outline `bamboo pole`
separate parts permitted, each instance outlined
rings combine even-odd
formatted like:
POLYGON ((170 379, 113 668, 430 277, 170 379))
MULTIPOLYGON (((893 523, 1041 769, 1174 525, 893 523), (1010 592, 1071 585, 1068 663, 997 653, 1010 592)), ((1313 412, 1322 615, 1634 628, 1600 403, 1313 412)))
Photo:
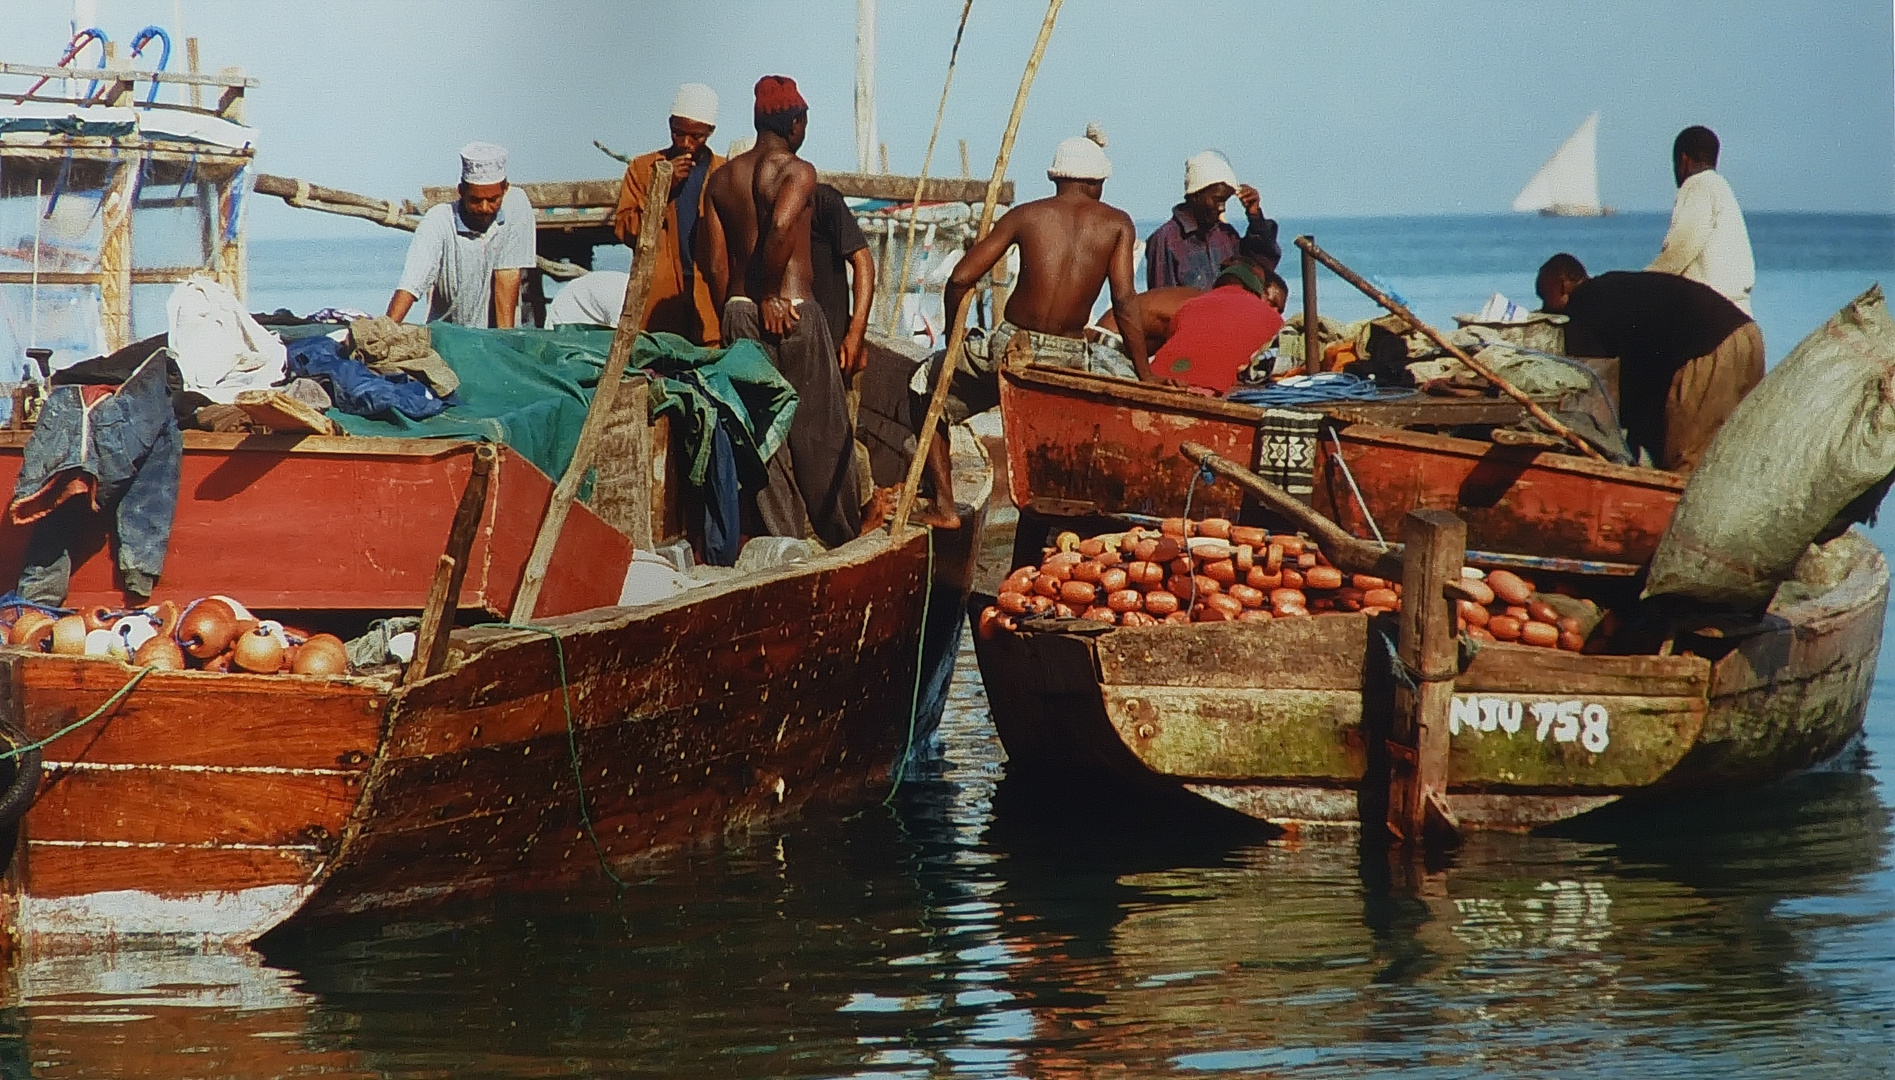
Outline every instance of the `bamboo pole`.
POLYGON ((1392 313, 1403 319, 1441 348, 1526 408, 1534 419, 1575 446, 1588 457, 1602 462, 1607 459, 1600 452, 1512 384, 1460 348, 1452 344, 1436 329, 1424 322, 1405 306, 1387 295, 1315 244, 1312 238, 1302 235, 1295 241, 1297 246, 1392 313))
MULTIPOLYGON (((899 298, 906 293, 918 225, 918 204, 922 200, 927 178, 943 121, 945 108, 954 77, 960 47, 973 0, 965 0, 962 11, 933 125, 909 210, 908 233, 902 256, 900 272, 895 280, 893 294, 889 298, 885 333, 892 337, 896 332, 901 307, 899 298)), ((962 176, 967 174, 967 157, 966 142, 961 140, 962 176)))
POLYGON ((661 229, 673 174, 671 162, 661 158, 654 164, 630 276, 612 344, 570 461, 562 475, 543 518, 509 618, 517 624, 531 620, 562 528, 573 500, 589 468, 620 385, 635 342, 642 331, 661 229))
MULTIPOLYGON (((968 307, 974 295, 972 289, 964 294, 957 310, 951 313, 949 344, 918 436, 915 453, 902 486, 891 531, 898 538, 906 528, 926 465, 927 454, 945 408, 952 377, 962 357, 967 332, 965 321, 968 307)), ((975 238, 976 245, 991 232, 997 200, 1029 92, 1053 30, 1063 0, 1049 0, 1048 8, 1033 50, 1026 65, 983 203, 982 214, 975 238)), ((941 497, 952 498, 950 493, 939 493, 941 497)))

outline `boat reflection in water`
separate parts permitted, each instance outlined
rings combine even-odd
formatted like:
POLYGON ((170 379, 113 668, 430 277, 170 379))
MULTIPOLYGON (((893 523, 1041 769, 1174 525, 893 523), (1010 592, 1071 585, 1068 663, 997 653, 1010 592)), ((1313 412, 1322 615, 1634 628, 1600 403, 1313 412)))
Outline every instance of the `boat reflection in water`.
POLYGON ((1885 880, 1890 816, 1858 761, 1729 803, 1700 805, 1662 821, 1604 821, 1577 836, 1478 835, 1447 864, 1410 870, 1342 843, 1272 843, 1230 818, 1150 816, 1150 809, 1050 804, 1007 780, 971 661, 959 665, 939 769, 904 784, 892 810, 807 818, 653 864, 621 893, 608 884, 558 901, 490 905, 426 923, 366 920, 264 939, 261 956, 121 953, 39 964, 18 974, 6 1010, 0 1076, 525 1075, 1090 1077, 1273 1072, 1351 1077, 1395 1066, 1430 1066, 1445 1074, 1725 1075, 1816 1059, 1888 1071, 1885 880))

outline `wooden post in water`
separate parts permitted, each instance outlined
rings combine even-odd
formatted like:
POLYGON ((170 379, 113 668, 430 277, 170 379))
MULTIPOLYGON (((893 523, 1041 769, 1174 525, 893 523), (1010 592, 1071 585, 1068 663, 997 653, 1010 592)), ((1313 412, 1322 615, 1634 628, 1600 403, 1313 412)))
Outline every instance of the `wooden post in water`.
MULTIPOLYGON (((1305 357, 1305 373, 1314 374, 1320 370, 1321 348, 1319 336, 1319 326, 1317 292, 1317 261, 1309 249, 1303 249, 1301 258, 1302 280, 1303 333, 1305 357)), ((1314 237, 1304 237, 1313 241, 1314 237)))
POLYGON ((562 527, 603 434, 635 342, 642 330, 660 232, 673 175, 672 163, 661 158, 653 167, 630 277, 608 358, 597 385, 571 459, 557 485, 544 516, 520 584, 510 617, 511 622, 524 623, 532 618, 562 527))
POLYGON ((1387 826, 1392 838, 1409 845, 1423 840, 1447 845, 1458 841, 1458 826, 1446 804, 1450 748, 1449 717, 1458 665, 1458 647, 1453 602, 1443 595, 1449 583, 1458 583, 1465 558, 1466 524, 1445 511, 1419 510, 1410 512, 1403 522, 1403 601, 1399 616, 1398 658, 1406 676, 1398 689, 1388 745, 1390 780, 1387 826))

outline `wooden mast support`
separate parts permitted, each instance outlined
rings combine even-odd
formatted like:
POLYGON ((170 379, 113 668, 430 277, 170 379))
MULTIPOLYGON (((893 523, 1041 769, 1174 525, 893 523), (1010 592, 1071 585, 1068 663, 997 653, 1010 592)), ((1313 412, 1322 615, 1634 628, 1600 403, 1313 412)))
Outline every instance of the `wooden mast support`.
MULTIPOLYGON (((948 313, 950 329, 949 344, 918 435, 916 448, 898 497, 891 533, 899 538, 907 526, 925 469, 928 452, 945 408, 951 383, 965 348, 967 310, 974 295, 971 290, 963 295, 957 310, 948 313)), ((1054 27, 1063 0, 1049 0, 1049 5, 1033 50, 1028 59, 983 201, 982 213, 975 239, 976 245, 990 233, 1008 163, 1030 89, 1054 27)), ((953 499, 953 492, 937 493, 937 497, 953 499)))
MULTIPOLYGON (((1302 285, 1303 335, 1305 359, 1304 371, 1308 374, 1316 374, 1321 370, 1322 348, 1320 342, 1317 291, 1317 261, 1310 249, 1304 248, 1301 255, 1302 285)), ((1313 248, 1313 236, 1304 236, 1297 239, 1299 246, 1307 239, 1313 248)))
POLYGON ((1403 525, 1403 603, 1399 613, 1398 659, 1403 669, 1387 747, 1389 759, 1389 798, 1386 822, 1391 838, 1408 845, 1419 841, 1450 845, 1458 841, 1459 828, 1446 803, 1450 746, 1449 717, 1458 665, 1458 647, 1453 602, 1443 597, 1447 585, 1458 582, 1465 556, 1466 526, 1459 518, 1443 511, 1419 510, 1408 513, 1403 525))
POLYGON ((431 589, 417 643, 417 650, 404 682, 426 677, 441 671, 445 664, 452 625, 465 579, 469 557, 486 504, 492 468, 499 454, 493 443, 482 442, 475 447, 469 478, 463 490, 447 540, 445 556, 452 564, 446 587, 438 598, 431 589), (420 646, 423 641, 430 644, 425 651, 420 646))
MULTIPOLYGON (((1534 419, 1575 446, 1588 457, 1601 462, 1606 460, 1600 452, 1512 384, 1448 340, 1437 330, 1421 320, 1403 304, 1390 297, 1316 245, 1310 236, 1300 236, 1295 242, 1309 257, 1313 257, 1387 310, 1401 318, 1427 337, 1439 348, 1448 353, 1522 405, 1534 419)), ((1307 269, 1305 275, 1306 287, 1309 280, 1307 269)))
POLYGON ((633 268, 608 358, 597 385, 571 459, 552 496, 524 572, 510 620, 521 624, 531 620, 561 531, 572 502, 590 466, 596 447, 601 439, 635 342, 642 331, 665 208, 673 176, 672 163, 662 158, 654 164, 633 261, 633 268))

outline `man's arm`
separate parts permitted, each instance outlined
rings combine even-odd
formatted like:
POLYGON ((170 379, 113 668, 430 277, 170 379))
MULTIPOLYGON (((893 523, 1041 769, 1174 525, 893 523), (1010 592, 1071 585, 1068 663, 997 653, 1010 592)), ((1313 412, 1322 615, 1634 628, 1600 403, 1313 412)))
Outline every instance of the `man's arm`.
POLYGON ((783 280, 796 249, 797 239, 794 232, 805 210, 811 203, 816 182, 815 168, 807 162, 796 160, 787 169, 778 188, 771 208, 772 222, 768 239, 764 245, 762 274, 766 295, 759 304, 766 331, 780 336, 793 330, 798 318, 793 301, 780 295, 783 280))
MULTIPOLYGON (((1134 230, 1128 217, 1122 228, 1109 265, 1108 278, 1114 317, 1120 327, 1143 328, 1141 297, 1134 291, 1133 268, 1134 230)), ((1157 381, 1151 370, 1145 336, 1142 332, 1121 333, 1127 354, 1141 381, 1157 381)))
MULTIPOLYGON (((963 297, 994 267, 1016 241, 1014 211, 1001 216, 988 236, 972 247, 954 268, 944 292, 945 311, 949 321, 947 329, 950 334, 958 322, 957 317, 963 297)), ((996 321, 1004 317, 1004 312, 995 312, 996 321)))
POLYGON ((1274 268, 1280 261, 1282 253, 1278 238, 1279 230, 1278 222, 1265 216, 1261 209, 1260 194, 1253 186, 1246 184, 1239 187, 1238 196, 1246 214, 1247 226, 1245 237, 1260 247, 1258 254, 1274 268))
POLYGON ((1681 275, 1702 253, 1711 235, 1713 223, 1713 202, 1707 189, 1688 182, 1680 190, 1660 253, 1647 270, 1681 275))
POLYGON ((431 292, 439 271, 442 218, 431 210, 418 224, 405 257, 404 267, 386 311, 388 317, 399 322, 404 320, 417 299, 431 292))
POLYGON ((510 329, 515 327, 521 289, 522 273, 519 269, 496 269, 492 275, 492 326, 497 329, 510 329))
POLYGON ((849 255, 852 277, 852 308, 850 321, 839 349, 839 361, 843 373, 850 376, 865 368, 867 358, 865 337, 876 288, 876 267, 869 249, 865 246, 856 250, 849 255))
POLYGON ((706 196, 701 205, 695 239, 698 269, 707 282, 713 305, 713 311, 721 315, 729 295, 728 251, 721 219, 710 199, 706 196))
POLYGON ((613 220, 614 232, 620 242, 630 247, 635 247, 641 224, 650 167, 640 176, 636 158, 627 168, 622 180, 613 220))

